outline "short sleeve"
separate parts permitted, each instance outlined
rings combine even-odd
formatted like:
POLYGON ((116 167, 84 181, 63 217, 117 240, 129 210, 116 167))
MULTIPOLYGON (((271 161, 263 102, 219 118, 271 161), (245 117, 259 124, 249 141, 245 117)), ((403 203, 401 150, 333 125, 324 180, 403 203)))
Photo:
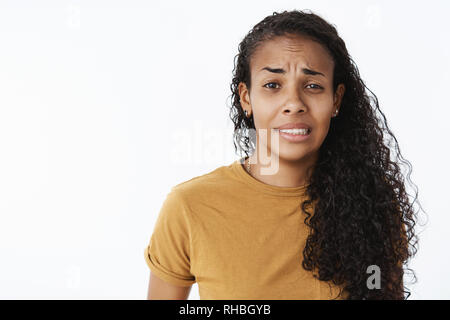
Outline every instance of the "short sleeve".
POLYGON ((145 259, 147 264, 153 273, 164 281, 174 285, 185 286, 189 286, 196 282, 195 277, 190 270, 190 253, 191 248, 190 243, 191 231, 189 217, 180 192, 172 188, 163 203, 153 230, 149 243, 145 249, 145 259))

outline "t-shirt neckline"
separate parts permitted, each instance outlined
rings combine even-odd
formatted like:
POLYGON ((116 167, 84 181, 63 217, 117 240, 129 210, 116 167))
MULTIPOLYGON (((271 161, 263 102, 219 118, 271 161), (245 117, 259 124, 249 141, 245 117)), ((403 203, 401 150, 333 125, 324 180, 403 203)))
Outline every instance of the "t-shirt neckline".
POLYGON ((308 184, 302 186, 296 187, 283 187, 270 185, 258 180, 252 176, 247 172, 243 166, 245 158, 241 158, 234 161, 232 167, 236 174, 248 185, 257 191, 262 192, 268 194, 279 196, 305 196, 308 184))

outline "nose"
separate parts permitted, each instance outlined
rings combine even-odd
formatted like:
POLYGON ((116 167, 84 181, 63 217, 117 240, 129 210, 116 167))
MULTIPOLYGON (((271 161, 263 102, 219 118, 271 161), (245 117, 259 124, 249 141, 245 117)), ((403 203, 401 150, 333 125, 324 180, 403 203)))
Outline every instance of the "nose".
POLYGON ((291 88, 288 94, 286 102, 283 107, 283 114, 294 114, 299 113, 307 111, 306 110, 305 104, 301 98, 299 92, 297 88, 291 88))

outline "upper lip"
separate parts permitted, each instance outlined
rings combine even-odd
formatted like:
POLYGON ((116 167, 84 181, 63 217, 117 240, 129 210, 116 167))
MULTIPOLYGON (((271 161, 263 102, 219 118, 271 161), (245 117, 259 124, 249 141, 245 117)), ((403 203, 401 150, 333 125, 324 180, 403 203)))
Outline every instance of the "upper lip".
POLYGON ((282 129, 291 129, 295 128, 299 129, 304 128, 310 129, 308 130, 311 131, 311 127, 305 123, 298 122, 294 123, 288 123, 283 125, 276 128, 274 128, 279 130, 282 129))

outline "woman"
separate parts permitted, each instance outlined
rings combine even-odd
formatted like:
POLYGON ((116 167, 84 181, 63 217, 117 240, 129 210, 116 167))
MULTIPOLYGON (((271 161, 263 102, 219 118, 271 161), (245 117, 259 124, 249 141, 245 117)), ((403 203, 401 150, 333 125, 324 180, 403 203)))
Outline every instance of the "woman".
POLYGON ((294 10, 274 13, 257 24, 240 43, 231 86, 233 103, 229 114, 235 126, 234 147, 245 153, 245 157, 173 187, 163 205, 148 246, 145 250, 145 258, 151 270, 148 299, 186 299, 193 283, 198 282, 200 299, 405 299, 403 280, 403 264, 416 253, 415 214, 409 201, 399 163, 410 163, 403 159, 394 136, 388 127, 375 95, 369 98, 357 69, 336 29, 317 14, 294 10), (389 144, 393 138, 397 159, 391 159, 389 144))

